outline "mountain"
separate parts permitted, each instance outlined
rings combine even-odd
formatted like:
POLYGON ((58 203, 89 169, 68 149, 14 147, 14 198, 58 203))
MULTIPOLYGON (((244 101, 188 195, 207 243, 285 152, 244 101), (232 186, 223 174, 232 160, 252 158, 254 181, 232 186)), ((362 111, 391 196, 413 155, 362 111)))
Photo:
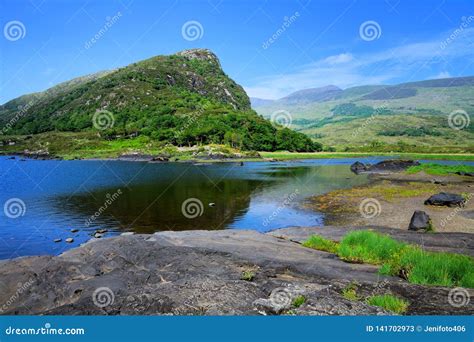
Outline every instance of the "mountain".
POLYGON ((2 133, 18 136, 33 135, 47 136, 51 141, 39 141, 36 147, 52 149, 53 135, 63 132, 63 139, 71 138, 71 144, 77 145, 82 138, 77 138, 78 133, 89 133, 88 138, 99 135, 100 140, 90 141, 74 148, 91 149, 105 148, 106 141, 119 141, 124 138, 137 138, 141 143, 180 146, 223 144, 245 150, 265 150, 286 149, 302 151, 318 150, 319 145, 302 134, 280 127, 275 127, 268 121, 257 115, 250 107, 250 101, 243 88, 225 74, 216 55, 207 49, 191 49, 167 56, 158 56, 120 68, 74 79, 39 93, 22 96, 0 106, 0 123, 8 129, 2 133))
POLYGON ((348 151, 378 151, 449 152, 474 152, 474 77, 453 78, 429 80, 390 85, 366 85, 340 90, 331 86, 316 89, 328 88, 327 96, 314 96, 314 89, 301 90, 282 99, 255 108, 258 113, 265 117, 271 117, 272 113, 283 110, 290 113, 292 120, 292 128, 316 139, 331 150, 348 151), (297 94, 297 101, 288 101, 283 99, 293 98, 297 94))
POLYGON ((332 85, 323 87, 306 89, 294 92, 285 97, 281 98, 278 102, 292 105, 296 105, 314 102, 329 100, 334 98, 343 91, 341 89, 332 85))
POLYGON ((332 85, 323 87, 306 89, 294 92, 284 97, 277 100, 273 100, 257 98, 253 97, 250 98, 252 107, 253 108, 268 106, 283 105, 295 105, 308 103, 321 101, 333 99, 342 92, 342 89, 332 85))
POLYGON ((274 101, 275 100, 257 98, 253 97, 250 97, 250 100, 252 108, 256 108, 257 107, 269 105, 273 103, 274 101))

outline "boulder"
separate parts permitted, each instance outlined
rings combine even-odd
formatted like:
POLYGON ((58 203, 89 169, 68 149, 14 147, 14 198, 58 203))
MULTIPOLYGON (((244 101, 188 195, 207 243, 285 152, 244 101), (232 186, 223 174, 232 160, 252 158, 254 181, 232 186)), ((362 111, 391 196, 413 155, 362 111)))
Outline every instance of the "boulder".
POLYGON ((465 201, 466 201, 461 195, 457 194, 441 192, 437 194, 433 195, 424 202, 425 205, 446 206, 451 207, 457 206, 460 207, 464 205, 465 201))
POLYGON ((470 177, 474 177, 474 172, 469 172, 459 171, 455 173, 457 174, 457 175, 470 177))
POLYGON ((416 210, 411 218, 408 230, 412 230, 416 231, 421 230, 432 230, 432 225, 431 220, 429 216, 426 212, 422 211, 416 210))
POLYGON ((358 161, 357 161, 351 165, 350 169, 353 173, 358 174, 362 172, 368 171, 368 169, 369 167, 363 163, 358 161))

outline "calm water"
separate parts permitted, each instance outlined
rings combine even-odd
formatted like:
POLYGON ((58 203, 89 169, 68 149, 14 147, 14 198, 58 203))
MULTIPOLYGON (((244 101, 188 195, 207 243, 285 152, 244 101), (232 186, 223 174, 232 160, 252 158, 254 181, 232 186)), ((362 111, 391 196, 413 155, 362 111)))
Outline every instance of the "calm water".
POLYGON ((90 239, 95 230, 105 228, 110 231, 105 236, 112 236, 127 231, 150 233, 161 230, 216 229, 251 229, 263 231, 289 226, 323 225, 325 220, 321 214, 300 208, 301 201, 309 196, 365 183, 366 176, 357 176, 351 173, 348 166, 356 159, 317 160, 279 163, 249 162, 242 166, 232 163, 197 165, 190 164, 107 161, 43 161, 11 159, 0 157, 0 203, 3 208, 0 212, 0 260, 24 255, 57 254, 76 246, 90 239), (193 218, 192 204, 183 215, 182 204, 189 199, 195 202, 198 216, 193 218), (71 245, 63 241, 70 236, 75 239, 71 245), (59 244, 52 241, 58 238, 64 239, 59 244), (77 233, 70 233, 71 229, 79 229, 77 233))

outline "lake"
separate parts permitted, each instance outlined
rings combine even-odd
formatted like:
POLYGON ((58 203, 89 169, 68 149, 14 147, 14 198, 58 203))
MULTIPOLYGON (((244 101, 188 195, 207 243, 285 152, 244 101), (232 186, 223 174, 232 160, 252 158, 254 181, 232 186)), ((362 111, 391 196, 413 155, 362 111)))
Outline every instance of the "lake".
MULTIPOLYGON (((106 237, 117 235, 123 232, 148 233, 165 230, 216 229, 251 229, 263 232, 289 226, 324 225, 324 216, 320 213, 303 209, 300 204, 309 196, 367 183, 367 176, 351 174, 348 166, 358 159, 326 159, 285 162, 247 162, 242 166, 238 163, 213 163, 203 164, 181 163, 157 163, 118 161, 95 161, 25 160, 0 157, 0 202, 2 206, 0 226, 0 259, 4 259, 27 255, 58 254, 89 240, 97 229, 107 229, 106 237), (74 243, 66 243, 65 238, 74 238, 74 243), (54 239, 63 239, 55 244, 54 239)), ((384 158, 370 158, 372 163, 384 158)))

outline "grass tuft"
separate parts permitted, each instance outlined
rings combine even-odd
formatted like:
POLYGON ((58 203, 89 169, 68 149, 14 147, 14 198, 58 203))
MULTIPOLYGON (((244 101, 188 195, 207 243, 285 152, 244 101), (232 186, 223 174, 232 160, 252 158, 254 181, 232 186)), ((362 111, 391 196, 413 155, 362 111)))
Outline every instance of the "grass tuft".
POLYGON ((302 295, 299 295, 293 300, 292 305, 295 308, 301 307, 299 306, 303 305, 306 301, 306 297, 302 295))
POLYGON ((240 279, 242 280, 249 281, 253 281, 256 275, 254 271, 250 270, 246 270, 242 272, 241 277, 240 279))
POLYGON ((383 295, 376 295, 372 296, 367 299, 367 303, 370 305, 381 307, 387 310, 398 314, 402 314, 406 312, 408 308, 409 303, 403 299, 397 297, 389 294, 383 295))
POLYGON ((356 301, 360 299, 359 295, 357 293, 357 288, 356 284, 352 283, 351 283, 342 290, 342 294, 343 298, 344 298, 351 301, 356 301))
POLYGON ((352 262, 378 264, 388 261, 394 255, 400 251, 405 246, 404 244, 394 240, 388 236, 373 232, 359 230, 361 231, 354 231, 347 234, 340 243, 339 251, 339 255, 341 259, 352 262))
POLYGON ((339 244, 319 237, 313 236, 302 245, 308 247, 325 250, 329 249, 343 260, 350 262, 365 263, 380 265, 379 273, 387 275, 398 276, 412 283, 427 285, 434 285, 451 287, 460 286, 468 288, 474 288, 474 260, 469 256, 451 253, 439 252, 428 252, 417 246, 397 241, 386 235, 364 230, 349 232, 339 244), (333 244, 328 246, 328 241, 333 244))
POLYGON ((309 239, 304 242, 303 241, 303 246, 307 247, 336 254, 338 250, 338 243, 334 241, 329 240, 319 236, 314 235, 309 238, 309 239))

